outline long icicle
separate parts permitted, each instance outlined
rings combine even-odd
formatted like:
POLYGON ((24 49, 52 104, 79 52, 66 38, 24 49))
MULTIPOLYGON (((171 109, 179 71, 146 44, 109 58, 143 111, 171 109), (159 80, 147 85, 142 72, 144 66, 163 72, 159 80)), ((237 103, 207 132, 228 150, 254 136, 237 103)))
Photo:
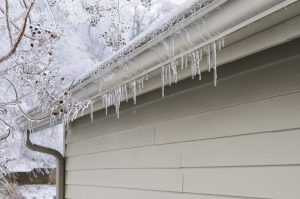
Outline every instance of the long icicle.
POLYGON ((216 44, 214 41, 212 44, 212 54, 213 62, 214 78, 214 85, 216 88, 217 82, 217 70, 216 55, 217 51, 216 44))
POLYGON ((165 70, 163 65, 161 68, 161 76, 162 90, 162 98, 164 98, 164 94, 165 80, 165 70))

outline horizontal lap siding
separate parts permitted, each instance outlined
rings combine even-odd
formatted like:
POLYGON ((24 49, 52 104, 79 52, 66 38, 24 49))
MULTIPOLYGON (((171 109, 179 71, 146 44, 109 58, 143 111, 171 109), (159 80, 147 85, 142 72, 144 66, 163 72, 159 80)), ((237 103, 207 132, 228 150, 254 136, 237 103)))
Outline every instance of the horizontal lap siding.
POLYGON ((232 197, 220 196, 216 195, 198 194, 179 193, 171 192, 150 191, 146 190, 138 190, 118 188, 113 188, 101 187, 89 186, 67 185, 66 188, 66 198, 71 199, 99 199, 103 198, 108 199, 258 199, 256 198, 232 197))
POLYGON ((181 149, 181 167, 217 167, 240 166, 272 165, 291 165, 300 164, 300 130, 293 130, 291 131, 286 131, 275 133, 254 134, 245 136, 231 137, 218 139, 188 142, 182 144, 181 149))
POLYGON ((294 199, 299 198, 300 194, 299 183, 300 185, 300 167, 256 167, 236 168, 220 168, 198 169, 184 169, 184 184, 183 191, 185 192, 215 194, 240 196, 249 197, 283 199, 294 199))
MULTIPOLYGON (((116 188, 99 187, 93 186, 86 186, 70 185, 66 185, 66 198, 71 199, 103 199, 101 198, 108 199, 233 199, 233 197, 219 196, 215 195, 199 194, 177 193, 173 192, 169 192, 153 191, 132 189, 116 188)), ((243 197, 234 197, 234 199, 246 199, 243 197)), ((258 199, 256 198, 246 198, 249 199, 258 199)))
POLYGON ((139 189, 158 190, 175 191, 179 192, 182 190, 182 186, 181 181, 183 177, 183 171, 179 169, 114 169, 110 170, 97 170, 75 171, 70 171, 66 173, 66 184, 90 185, 95 186, 113 187, 134 188, 139 189), (80 179, 80 181, 76 180, 80 179))
POLYGON ((217 88, 210 84, 206 84, 188 91, 183 94, 178 94, 173 97, 166 97, 155 102, 148 106, 139 107, 134 110, 122 111, 119 118, 116 123, 116 115, 104 117, 92 123, 87 123, 75 128, 71 129, 71 136, 68 136, 66 142, 69 143, 92 138, 114 132, 122 131, 142 125, 146 125, 178 117, 184 117, 188 115, 193 115, 214 110, 262 99, 300 90, 300 81, 299 56, 288 60, 276 63, 270 67, 260 68, 250 72, 246 72, 224 79, 219 79, 217 88))
POLYGON ((220 80, 217 88, 205 85, 136 108, 134 112, 130 110, 122 112, 119 121, 113 116, 97 120, 92 124, 84 124, 73 129, 69 132, 66 150, 67 159, 66 164, 66 198, 87 198, 126 199, 144 198, 173 199, 226 199, 259 198, 290 199, 300 198, 299 190, 296 186, 300 184, 300 75, 299 56, 282 62, 236 75, 220 80))
POLYGON ((154 144, 154 126, 147 126, 145 127, 141 127, 119 132, 98 137, 69 144, 66 151, 66 155, 68 156, 85 154, 99 152, 108 151, 117 149, 128 148, 147 145, 154 144))
POLYGON ((236 106, 206 113, 176 119, 159 123, 157 125, 156 136, 155 134, 157 144, 179 142, 192 140, 212 138, 245 134, 268 131, 275 131, 300 127, 299 117, 300 109, 300 92, 289 94, 259 101, 236 106))
POLYGON ((170 168, 193 167, 213 167, 269 165, 291 165, 300 164, 300 130, 291 130, 282 132, 270 133, 254 134, 242 136, 203 140, 180 143, 137 148, 129 149, 71 157, 67 158, 67 171, 82 170, 115 168, 170 168))

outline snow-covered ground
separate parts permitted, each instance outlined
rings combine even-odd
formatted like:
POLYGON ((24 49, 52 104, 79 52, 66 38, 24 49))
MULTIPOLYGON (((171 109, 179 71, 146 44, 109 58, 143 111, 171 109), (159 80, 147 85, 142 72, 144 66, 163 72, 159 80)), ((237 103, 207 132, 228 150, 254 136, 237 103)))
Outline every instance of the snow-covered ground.
POLYGON ((22 194, 26 199, 54 199, 54 197, 56 193, 56 187, 52 185, 26 185, 20 187, 22 194))

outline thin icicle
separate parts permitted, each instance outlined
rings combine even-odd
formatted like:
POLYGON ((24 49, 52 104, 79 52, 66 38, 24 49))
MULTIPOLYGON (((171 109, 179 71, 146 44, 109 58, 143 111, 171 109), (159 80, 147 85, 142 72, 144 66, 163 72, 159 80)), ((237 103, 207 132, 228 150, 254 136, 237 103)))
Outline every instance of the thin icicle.
POLYGON ((119 120, 120 110, 120 106, 122 99, 122 86, 119 86, 119 87, 115 89, 114 103, 116 111, 117 117, 119 120))
POLYGON ((141 83, 141 79, 137 79, 139 91, 139 94, 143 93, 142 92, 141 83))
POLYGON ((171 86, 172 82, 172 78, 171 67, 171 63, 167 66, 168 72, 169 86, 171 86))
POLYGON ((108 94, 104 94, 104 97, 103 95, 104 100, 103 100, 106 112, 105 113, 107 116, 108 112, 108 106, 109 98, 108 94))
POLYGON ((184 58, 186 58, 185 61, 185 68, 189 67, 188 66, 188 59, 189 55, 188 55, 184 58))
POLYGON ((193 80, 195 76, 196 66, 196 59, 194 51, 192 54, 191 70, 192 75, 191 73, 192 78, 193 80))
POLYGON ((214 76, 214 86, 218 85, 217 84, 217 67, 216 58, 217 60, 216 55, 217 51, 216 47, 216 43, 214 41, 212 44, 212 52, 213 62, 214 76))
POLYGON ((127 85, 125 83, 124 87, 125 97, 127 103, 128 101, 128 94, 127 85))
POLYGON ((184 66, 184 56, 182 56, 181 59, 181 70, 183 70, 184 66))
POLYGON ((161 76, 162 90, 162 98, 164 98, 164 93, 165 79, 165 68, 163 65, 161 68, 161 76))
POLYGON ((208 46, 206 47, 207 57, 208 70, 210 73, 211 67, 211 60, 210 51, 210 47, 208 46))
POLYGON ((212 52, 213 66, 215 68, 217 67, 217 63, 216 65, 217 59, 216 61, 217 58, 216 57, 217 51, 216 44, 214 41, 212 44, 212 52))
POLYGON ((177 82, 177 65, 175 61, 173 61, 173 63, 172 61, 170 65, 172 74, 172 78, 176 84, 177 82))
POLYGON ((141 87, 143 90, 144 86, 144 75, 141 79, 141 87))
POLYGON ((136 104, 136 95, 137 97, 136 88, 136 80, 133 80, 131 83, 133 97, 134 105, 136 104))
POLYGON ((164 66, 164 70, 165 70, 164 76, 166 81, 168 80, 168 67, 164 66))
POLYGON ((200 60, 199 53, 200 52, 196 51, 196 60, 197 64, 196 62, 197 70, 197 72, 199 76, 199 80, 201 80, 201 75, 200 60))

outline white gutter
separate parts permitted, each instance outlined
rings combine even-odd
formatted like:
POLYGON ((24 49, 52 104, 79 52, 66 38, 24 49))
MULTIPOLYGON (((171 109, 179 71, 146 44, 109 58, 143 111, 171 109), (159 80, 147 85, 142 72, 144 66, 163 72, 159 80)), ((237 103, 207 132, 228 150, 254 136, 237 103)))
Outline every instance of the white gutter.
MULTIPOLYGON (((296 16, 300 13, 300 3, 296 0, 266 0, 262 1, 244 0, 220 0, 214 2, 204 9, 200 10, 179 24, 176 25, 147 44, 130 54, 130 59, 126 62, 127 68, 122 66, 120 63, 112 65, 110 69, 105 69, 98 74, 79 85, 72 90, 73 96, 78 99, 94 99, 96 103, 95 111, 103 108, 100 97, 103 92, 108 92, 119 86, 132 81, 146 74, 150 74, 148 82, 144 89, 142 93, 157 89, 160 85, 157 80, 160 74, 157 70, 174 60, 206 46, 213 42, 225 37, 226 47, 223 52, 234 44, 284 21, 296 16), (102 91, 99 95, 99 80, 111 73, 112 69, 114 76, 112 80, 101 82, 102 91), (175 40, 174 55, 170 55, 171 48, 175 40), (156 58, 161 56, 161 60, 156 58), (154 48, 159 50, 153 50, 154 48)), ((238 51, 236 56, 231 56, 231 58, 223 61, 218 60, 218 65, 231 61, 269 47, 282 43, 284 40, 298 36, 299 32, 295 32, 294 36, 286 34, 287 37, 280 40, 270 41, 263 46, 258 43, 259 49, 254 48, 241 55, 238 51)), ((188 70, 184 70, 179 74, 178 79, 183 79, 191 75, 188 70)), ((21 129, 26 129, 27 125, 23 119, 18 123, 22 123, 21 129)), ((204 63, 202 70, 207 70, 208 66, 204 63)))
MULTIPOLYGON (((101 89, 104 93, 120 85, 122 85, 151 72, 169 63, 173 60, 179 58, 222 38, 262 18, 297 1, 295 0, 284 1, 280 0, 266 0, 262 1, 244 0, 220 0, 214 2, 206 8, 191 16, 185 21, 166 32, 151 42, 151 46, 147 45, 142 49, 138 49, 131 57, 130 61, 124 63, 128 67, 123 67, 119 63, 101 71, 101 73, 92 77, 83 84, 76 87, 72 92, 75 98, 82 99, 98 96, 99 90, 99 83, 96 81, 108 75, 113 71, 114 75, 113 79, 109 81, 105 81, 101 82, 101 89), (173 38, 175 41, 175 57, 170 55, 173 38), (156 53, 153 48, 159 49, 156 53), (175 34, 181 30, 178 36, 175 34), (183 52, 180 51, 183 49, 188 49, 183 52), (169 49, 165 47, 166 42, 169 49), (185 36, 189 34, 189 39, 185 36), (163 59, 156 59, 160 57, 163 59), (186 29, 187 33, 183 30, 186 29)), ((225 45, 228 45, 227 40, 225 45)))

